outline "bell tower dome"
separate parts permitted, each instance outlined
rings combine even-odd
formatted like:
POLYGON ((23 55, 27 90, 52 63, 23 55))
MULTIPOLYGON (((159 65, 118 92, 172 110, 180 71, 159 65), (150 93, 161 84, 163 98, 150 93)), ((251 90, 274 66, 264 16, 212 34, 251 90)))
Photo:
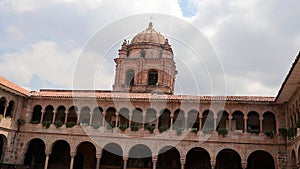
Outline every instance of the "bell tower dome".
POLYGON ((148 27, 146 30, 139 33, 132 39, 130 43, 125 40, 122 44, 119 50, 119 57, 114 59, 116 66, 115 84, 113 86, 113 91, 122 92, 132 92, 141 93, 158 92, 162 92, 166 94, 173 94, 174 90, 175 77, 177 73, 172 49, 168 42, 168 40, 162 35, 154 30, 152 23, 150 22, 148 27))

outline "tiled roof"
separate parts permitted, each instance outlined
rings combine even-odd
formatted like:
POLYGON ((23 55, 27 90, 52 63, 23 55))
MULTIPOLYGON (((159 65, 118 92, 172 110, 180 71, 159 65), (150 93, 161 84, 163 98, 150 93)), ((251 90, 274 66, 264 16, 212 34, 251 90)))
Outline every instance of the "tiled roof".
POLYGON ((23 88, 18 86, 4 78, 5 77, 0 76, 0 88, 3 88, 10 91, 11 92, 21 95, 29 96, 30 94, 30 92, 23 88))
POLYGON ((151 99, 156 100, 170 100, 176 101, 176 100, 180 101, 184 100, 195 101, 222 101, 243 102, 273 102, 275 99, 275 97, 251 96, 202 96, 180 95, 166 95, 146 93, 126 93, 114 92, 106 90, 57 90, 43 89, 38 92, 36 91, 30 92, 18 86, 4 78, 0 76, 0 87, 20 95, 32 97, 36 97, 59 98, 97 98, 102 99, 100 98, 107 99, 132 99, 147 100, 151 99))
POLYGON ((117 99, 139 99, 144 100, 153 99, 162 100, 160 99, 169 100, 181 100, 202 101, 226 101, 249 102, 273 102, 275 98, 274 97, 254 96, 200 96, 178 95, 162 95, 147 93, 120 93, 108 91, 86 90, 42 90, 39 92, 31 92, 32 97, 45 97, 68 98, 94 98, 117 99))

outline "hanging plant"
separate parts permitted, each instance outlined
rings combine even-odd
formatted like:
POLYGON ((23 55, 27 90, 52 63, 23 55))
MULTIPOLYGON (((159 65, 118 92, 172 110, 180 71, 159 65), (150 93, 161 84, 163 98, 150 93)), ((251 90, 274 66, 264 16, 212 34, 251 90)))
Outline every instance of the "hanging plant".
POLYGON ((224 128, 220 128, 216 131, 218 131, 218 134, 223 136, 224 137, 228 134, 228 130, 224 128))
POLYGON ((54 124, 56 127, 56 128, 60 128, 63 124, 63 122, 59 121, 55 121, 54 124))
POLYGON ((20 119, 17 119, 17 124, 20 126, 25 124, 26 122, 26 120, 22 118, 18 118, 20 119))
POLYGON ((76 125, 76 123, 72 121, 71 122, 67 122, 66 124, 66 128, 71 128, 76 125))
POLYGON ((46 127, 47 128, 49 128, 51 124, 51 121, 43 121, 42 125, 46 127))
POLYGON ((153 133, 155 128, 154 126, 147 124, 145 127, 145 129, 149 131, 151 133, 153 133))

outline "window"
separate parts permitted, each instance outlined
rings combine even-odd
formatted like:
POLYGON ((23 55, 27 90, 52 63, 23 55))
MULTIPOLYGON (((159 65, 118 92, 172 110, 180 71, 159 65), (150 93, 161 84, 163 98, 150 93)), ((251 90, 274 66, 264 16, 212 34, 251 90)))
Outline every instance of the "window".
POLYGON ((150 70, 148 73, 148 85, 156 85, 158 80, 158 72, 155 70, 150 70))
POLYGON ((128 70, 126 73, 126 83, 125 81, 126 85, 127 85, 131 87, 134 85, 134 70, 128 70))

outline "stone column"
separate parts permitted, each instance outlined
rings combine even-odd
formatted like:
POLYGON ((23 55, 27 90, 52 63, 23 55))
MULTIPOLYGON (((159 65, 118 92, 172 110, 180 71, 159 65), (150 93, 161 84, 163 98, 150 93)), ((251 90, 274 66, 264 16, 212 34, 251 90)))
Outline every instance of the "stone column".
POLYGON ((73 169, 74 162, 74 158, 76 154, 76 152, 71 152, 70 154, 71 158, 70 163, 70 169, 73 169))
POLYGON ((51 153, 49 150, 46 150, 45 153, 46 157, 44 167, 44 169, 47 169, 48 167, 49 157, 51 153))
POLYGON ((244 131, 242 132, 246 133, 247 131, 247 121, 248 117, 244 115, 244 131))
POLYGON ((203 115, 199 113, 199 130, 202 130, 202 119, 203 117, 201 116, 203 115))
POLYGON ((102 154, 96 154, 96 169, 99 169, 100 165, 100 161, 102 154))
POLYGON ((214 115, 213 118, 213 130, 215 131, 217 127, 217 120, 218 116, 214 115))
POLYGON ((132 113, 129 113, 129 117, 128 128, 130 129, 132 121, 132 113))
POLYGON ((67 122, 68 117, 68 113, 65 112, 65 117, 64 124, 68 123, 67 122))
POLYGON ((44 117, 45 111, 42 111, 40 124, 41 122, 42 124, 44 117))
POLYGON ((159 123, 159 118, 160 116, 158 112, 156 115, 156 120, 155 129, 157 132, 159 123))
POLYGON ((216 161, 215 160, 211 160, 211 168, 214 169, 215 169, 216 161))
POLYGON ((232 118, 234 117, 230 116, 227 118, 229 119, 228 126, 228 128, 229 126, 228 131, 232 131, 232 118))
POLYGON ((106 112, 104 110, 102 113, 102 126, 104 129, 106 122, 105 124, 105 120, 106 112))
POLYGON ((188 121, 188 115, 184 115, 184 131, 187 131, 188 129, 188 123, 187 125, 188 121))
MULTIPOLYGON (((8 103, 7 103, 5 104, 4 105, 3 118, 6 116, 7 106, 8 108, 8 103)), ((11 118, 12 118, 12 117, 11 116, 11 118)))
POLYGON ((120 119, 119 121, 120 117, 119 115, 120 115, 118 111, 117 110, 115 114, 116 118, 116 122, 115 127, 117 127, 118 128, 120 123, 120 119))
POLYGON ((246 169, 247 167, 247 162, 242 162, 242 169, 246 169))
POLYGON ((53 115, 52 124, 54 124, 56 117, 57 112, 55 111, 53 111, 53 115))
POLYGON ((260 133, 263 133, 263 119, 265 118, 261 117, 259 118, 260 122, 260 133))
POLYGON ((156 169, 157 157, 152 157, 153 167, 153 169, 156 169))
POLYGON ((90 114, 89 125, 92 126, 93 113, 91 110, 90 114))
POLYGON ((173 130, 173 122, 174 114, 172 112, 170 115, 170 130, 173 130))
POLYGON ((181 165, 181 169, 184 169, 185 167, 185 158, 180 158, 181 165))
POLYGON ((77 117, 77 121, 76 124, 79 125, 80 125, 80 113, 78 113, 76 112, 77 117))
POLYGON ((126 169, 127 167, 127 163, 128 157, 124 156, 123 158, 124 164, 123 165, 123 169, 126 169))
POLYGON ((143 112, 142 115, 142 126, 141 127, 143 131, 145 124, 145 122, 146 112, 143 112))

